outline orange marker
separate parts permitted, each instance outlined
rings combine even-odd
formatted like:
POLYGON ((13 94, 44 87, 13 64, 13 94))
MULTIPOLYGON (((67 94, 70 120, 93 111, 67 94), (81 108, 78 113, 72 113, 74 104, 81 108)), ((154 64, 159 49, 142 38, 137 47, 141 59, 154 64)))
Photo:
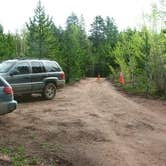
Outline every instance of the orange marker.
POLYGON ((100 74, 97 75, 97 80, 100 80, 100 74))
POLYGON ((122 72, 120 72, 119 81, 121 84, 125 84, 124 78, 122 72))

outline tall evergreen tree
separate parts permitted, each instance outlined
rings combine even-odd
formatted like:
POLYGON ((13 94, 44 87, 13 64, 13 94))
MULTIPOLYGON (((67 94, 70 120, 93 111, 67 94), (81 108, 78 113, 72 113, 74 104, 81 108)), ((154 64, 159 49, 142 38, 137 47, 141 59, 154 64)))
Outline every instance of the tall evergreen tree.
POLYGON ((90 43, 88 37, 86 33, 85 26, 85 21, 83 16, 82 14, 79 20, 79 43, 80 49, 79 53, 80 57, 80 64, 82 75, 84 76, 89 73, 89 65, 91 62, 91 58, 90 43))
POLYGON ((66 72, 67 82, 70 82, 76 79, 79 79, 81 76, 80 62, 79 55, 79 31, 78 22, 78 18, 75 14, 71 13, 73 14, 67 18, 67 25, 66 29, 63 34, 63 54, 64 68, 66 72))
POLYGON ((4 49, 3 51, 4 47, 2 46, 4 46, 3 42, 4 44, 4 36, 3 31, 3 27, 0 23, 0 58, 1 60, 4 54, 4 49))
POLYGON ((91 28, 90 33, 91 31, 90 40, 91 40, 93 44, 94 50, 100 47, 103 43, 105 39, 105 24, 104 19, 100 16, 96 16, 93 23, 91 24, 91 28))
MULTIPOLYGON (((115 23, 114 19, 109 17, 106 17, 105 24, 105 34, 106 38, 105 43, 105 47, 104 45, 105 50, 106 62, 109 64, 111 64, 111 66, 116 67, 115 57, 113 53, 113 51, 117 43, 119 35, 118 28, 115 23)), ((107 65, 106 71, 107 70, 106 72, 109 73, 109 69, 107 65)))
POLYGON ((11 33, 5 34, 3 31, 3 27, 4 26, 0 25, 0 60, 8 59, 11 58, 15 57, 15 44, 14 35, 10 34, 11 33))
POLYGON ((73 13, 67 18, 66 25, 66 29, 64 30, 61 29, 59 35, 60 33, 60 39, 62 55, 64 69, 66 73, 67 82, 69 82, 80 79, 86 72, 86 65, 85 65, 87 57, 88 47, 87 41, 88 39, 86 34, 84 25, 83 20, 83 18, 79 20, 77 16, 73 13))
POLYGON ((67 23, 66 21, 67 27, 74 25, 78 26, 79 24, 79 20, 76 14, 72 12, 72 13, 67 19, 67 23))
POLYGON ((41 1, 39 0, 39 1, 35 10, 35 14, 33 18, 31 19, 30 17, 29 23, 26 24, 28 30, 27 39, 27 47, 28 45, 27 55, 35 57, 44 58, 54 58, 57 56, 59 47, 58 42, 58 40, 56 36, 55 29, 56 28, 51 18, 47 15, 46 16, 44 8, 41 4, 41 1))
POLYGON ((100 73, 100 74, 104 76, 106 75, 105 71, 106 67, 106 60, 105 43, 106 38, 105 31, 105 23, 104 19, 100 16, 96 16, 93 23, 91 25, 91 31, 90 29, 91 34, 89 38, 92 43, 92 50, 93 60, 92 64, 93 76, 95 76, 100 73))
POLYGON ((0 34, 3 34, 3 27, 0 23, 0 34))

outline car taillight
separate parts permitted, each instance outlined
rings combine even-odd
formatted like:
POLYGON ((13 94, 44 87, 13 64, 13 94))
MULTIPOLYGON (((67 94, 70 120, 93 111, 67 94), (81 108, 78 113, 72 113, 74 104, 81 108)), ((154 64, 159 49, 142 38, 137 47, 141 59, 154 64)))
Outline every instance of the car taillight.
POLYGON ((65 80, 65 73, 64 72, 60 74, 60 78, 63 80, 65 80))
POLYGON ((13 94, 13 91, 12 87, 4 87, 4 93, 7 94, 13 94))

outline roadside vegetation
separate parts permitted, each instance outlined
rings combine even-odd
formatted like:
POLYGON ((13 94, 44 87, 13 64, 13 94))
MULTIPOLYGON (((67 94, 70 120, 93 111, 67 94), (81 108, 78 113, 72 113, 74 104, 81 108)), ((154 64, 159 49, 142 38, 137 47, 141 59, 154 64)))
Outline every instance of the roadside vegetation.
POLYGON ((63 68, 66 74, 67 82, 74 82, 86 76, 96 76, 99 74, 105 77, 109 77, 116 82, 118 81, 120 72, 123 73, 125 80, 124 88, 129 91, 140 92, 148 95, 156 94, 154 95, 165 96, 166 94, 166 35, 165 22, 166 2, 162 0, 159 6, 153 4, 151 14, 147 15, 143 17, 143 22, 139 29, 133 29, 129 28, 123 31, 119 31, 114 19, 109 17, 103 18, 100 15, 95 17, 89 33, 86 32, 84 20, 83 16, 78 17, 73 13, 66 19, 66 28, 57 27, 50 16, 47 15, 41 1, 39 1, 34 12, 34 17, 30 18, 25 24, 25 28, 20 32, 16 32, 15 34, 8 33, 4 33, 3 26, 0 26, 0 60, 29 57, 32 58, 47 58, 57 60, 63 68))
POLYGON ((36 165, 41 162, 40 161, 39 159, 32 157, 31 159, 30 157, 25 155, 25 151, 24 147, 21 146, 21 147, 14 148, 0 147, 0 153, 1 161, 2 159, 4 163, 3 164, 15 166, 19 166, 32 165, 36 165))

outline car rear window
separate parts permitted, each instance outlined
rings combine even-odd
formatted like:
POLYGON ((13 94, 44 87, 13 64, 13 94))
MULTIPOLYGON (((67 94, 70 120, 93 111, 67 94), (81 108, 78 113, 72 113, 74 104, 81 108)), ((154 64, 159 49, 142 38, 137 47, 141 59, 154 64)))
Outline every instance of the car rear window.
POLYGON ((48 73, 49 72, 54 72, 61 71, 61 68, 54 62, 45 62, 46 68, 48 73))

